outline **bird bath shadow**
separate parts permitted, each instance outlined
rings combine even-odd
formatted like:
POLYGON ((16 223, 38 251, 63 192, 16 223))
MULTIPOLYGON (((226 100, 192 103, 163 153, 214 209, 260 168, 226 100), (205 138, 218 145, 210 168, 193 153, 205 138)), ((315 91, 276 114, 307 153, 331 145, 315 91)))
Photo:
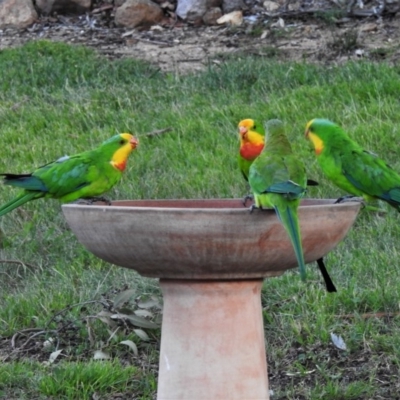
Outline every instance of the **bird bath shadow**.
MULTIPOLYGON (((263 278, 280 275, 287 269, 298 267, 292 246, 285 231, 272 210, 250 212, 242 203, 242 199, 226 199, 192 200, 138 200, 114 201, 110 206, 101 204, 89 205, 69 204, 63 206, 63 211, 69 225, 81 243, 96 256, 116 265, 135 270, 145 276, 159 278, 164 300, 158 385, 158 399, 195 400, 224 398, 232 400, 247 399, 269 399, 267 369, 260 295, 263 278)), ((356 219, 361 203, 349 202, 334 205, 334 199, 304 199, 298 210, 305 262, 310 263, 327 254, 342 240, 356 219)))

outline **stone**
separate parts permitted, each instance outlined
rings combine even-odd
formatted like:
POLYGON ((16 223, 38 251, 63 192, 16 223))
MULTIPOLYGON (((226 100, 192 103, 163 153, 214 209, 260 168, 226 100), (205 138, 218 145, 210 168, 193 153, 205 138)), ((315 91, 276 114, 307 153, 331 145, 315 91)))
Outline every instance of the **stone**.
POLYGON ((201 19, 206 12, 208 7, 208 0, 178 0, 178 2, 176 10, 176 14, 182 19, 186 21, 192 21, 196 20, 201 19))
POLYGON ((370 32, 377 31, 378 29, 378 25, 376 23, 372 22, 370 23, 366 23, 362 25, 361 26, 359 29, 360 32, 370 32))
POLYGON ((36 0, 36 6, 39 11, 44 14, 49 14, 55 12, 62 14, 81 14, 86 12, 90 10, 92 5, 92 0, 36 0))
POLYGON ((222 9, 224 14, 230 13, 233 11, 243 10, 247 8, 243 0, 223 0, 223 2, 222 9))
POLYGON ((222 16, 222 10, 218 7, 214 7, 210 9, 206 11, 206 12, 203 16, 203 21, 205 24, 206 25, 215 25, 217 24, 217 20, 222 16))
POLYGON ((280 6, 279 4, 273 1, 268 0, 263 3, 263 7, 269 12, 272 12, 277 10, 280 6))
POLYGON ((37 13, 34 8, 33 4, 31 0, 0 0, 0 28, 15 28, 22 29, 26 28, 30 26, 36 21, 38 17, 37 13))
POLYGON ((243 20, 243 15, 242 11, 233 11, 233 12, 226 14, 219 18, 216 22, 219 24, 224 24, 234 26, 239 26, 242 24, 243 20))
POLYGON ((164 17, 164 13, 159 5, 149 0, 128 0, 120 7, 116 9, 115 16, 115 21, 116 25, 131 28, 147 28, 160 22, 164 17))

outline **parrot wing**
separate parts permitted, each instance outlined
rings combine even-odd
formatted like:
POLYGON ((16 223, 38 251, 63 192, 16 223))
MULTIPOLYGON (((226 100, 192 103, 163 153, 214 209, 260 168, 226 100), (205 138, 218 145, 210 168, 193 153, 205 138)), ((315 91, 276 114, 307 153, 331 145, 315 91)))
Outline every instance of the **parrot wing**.
POLYGON ((257 160, 252 170, 253 174, 252 185, 253 189, 259 193, 273 193, 286 195, 290 199, 300 198, 304 194, 305 190, 306 180, 304 167, 293 155, 279 156, 273 155, 262 159, 259 161, 257 160))
POLYGON ((343 174, 354 187, 372 197, 378 198, 390 202, 400 203, 400 175, 398 174, 380 158, 370 152, 357 150, 352 150, 350 153, 342 156, 342 170, 343 174))
POLYGON ((23 174, 19 175, 13 174, 2 174, 4 177, 4 183, 8 185, 21 188, 27 191, 42 192, 56 198, 59 198, 76 191, 90 184, 94 176, 98 175, 92 161, 89 157, 84 157, 81 155, 70 157, 65 156, 53 162, 40 167, 31 174, 23 174))
POLYGON ((49 192, 54 197, 59 198, 77 191, 91 184, 94 180, 98 178, 99 172, 95 164, 92 159, 81 154, 76 156, 66 158, 64 157, 35 171, 33 177, 38 178, 43 181, 49 192))

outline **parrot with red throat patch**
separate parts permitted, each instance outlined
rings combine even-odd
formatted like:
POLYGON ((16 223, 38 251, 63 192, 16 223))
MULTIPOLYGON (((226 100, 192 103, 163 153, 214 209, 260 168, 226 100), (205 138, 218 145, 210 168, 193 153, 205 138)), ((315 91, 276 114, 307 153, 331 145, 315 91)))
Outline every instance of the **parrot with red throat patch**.
POLYGON ((351 195, 363 197, 366 202, 376 199, 383 200, 400 212, 400 175, 396 172, 381 159, 374 154, 365 150, 349 137, 341 127, 326 119, 313 119, 306 124, 305 135, 313 144, 318 163, 327 178, 340 188, 351 195))
POLYGON ((132 135, 128 133, 122 133, 111 138, 101 144, 98 148, 72 156, 64 156, 53 162, 40 167, 30 174, 18 174, 2 173, 4 184, 24 189, 20 195, 9 202, 0 207, 0 217, 29 201, 41 198, 51 198, 58 199, 63 203, 72 202, 79 199, 96 199, 115 185, 120 180, 125 169, 129 155, 138 146, 138 140, 132 135))
POLYGON ((240 169, 245 180, 248 181, 249 170, 252 163, 259 155, 264 147, 265 135, 265 131, 262 123, 260 123, 252 119, 244 119, 239 122, 238 126, 240 143, 238 160, 240 169))

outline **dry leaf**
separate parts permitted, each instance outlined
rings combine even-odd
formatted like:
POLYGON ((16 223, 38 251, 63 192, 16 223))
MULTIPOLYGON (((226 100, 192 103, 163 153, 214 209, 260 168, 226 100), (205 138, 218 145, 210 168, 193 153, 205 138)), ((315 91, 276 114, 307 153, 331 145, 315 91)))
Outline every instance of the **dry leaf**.
POLYGON ((143 310, 136 310, 135 309, 134 314, 142 317, 147 317, 151 318, 153 317, 153 313, 147 310, 141 309, 143 310))
POLYGON ((126 341, 122 341, 119 343, 124 344, 131 348, 131 349, 135 355, 138 355, 138 350, 136 345, 133 341, 129 340, 124 340, 126 341))
POLYGON ((117 308, 125 303, 136 294, 136 290, 132 289, 129 289, 119 293, 115 298, 113 302, 114 309, 115 308, 117 308))
POLYGON ((330 334, 332 342, 335 346, 336 347, 341 350, 347 350, 346 344, 345 343, 341 336, 339 336, 331 332, 330 334))
POLYGON ((140 329, 134 329, 135 334, 143 340, 146 341, 150 339, 146 332, 140 329))
POLYGON ((62 350, 59 350, 52 352, 49 357, 49 363, 53 363, 60 354, 61 354, 62 350))
POLYGON ((100 350, 96 350, 94 353, 93 358, 95 360, 106 360, 111 358, 108 354, 100 350))
POLYGON ((139 327, 151 329, 155 329, 159 328, 159 325, 144 318, 139 316, 133 315, 119 314, 115 314, 111 316, 111 318, 116 319, 124 319, 128 320, 134 325, 139 327))

